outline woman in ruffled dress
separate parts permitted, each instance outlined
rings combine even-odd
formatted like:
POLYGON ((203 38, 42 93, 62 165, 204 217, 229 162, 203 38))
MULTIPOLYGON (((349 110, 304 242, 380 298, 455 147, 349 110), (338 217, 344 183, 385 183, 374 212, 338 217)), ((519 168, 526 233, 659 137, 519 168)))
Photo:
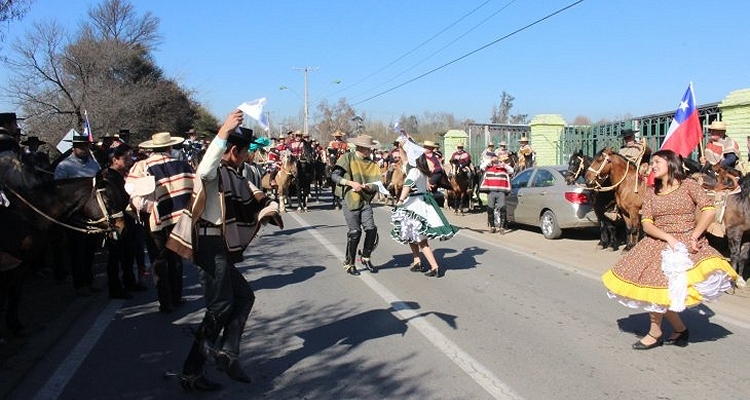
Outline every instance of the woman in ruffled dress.
POLYGON ((683 174, 681 157, 670 150, 660 150, 652 155, 651 168, 655 178, 655 186, 647 189, 641 211, 642 224, 645 237, 607 272, 603 275, 602 280, 608 291, 608 296, 631 308, 638 308, 649 312, 650 326, 648 334, 632 345, 634 350, 647 350, 664 345, 688 346, 689 331, 677 313, 688 307, 718 298, 722 293, 730 288, 737 275, 720 253, 709 246, 703 234, 713 219, 716 211, 711 200, 696 181, 683 174), (673 332, 664 339, 661 324, 664 318, 673 326, 673 332))
POLYGON ((414 259, 409 270, 415 272, 424 272, 427 277, 441 277, 439 266, 428 241, 430 239, 448 240, 458 232, 458 228, 451 225, 447 220, 429 190, 429 167, 425 155, 423 154, 416 159, 416 166, 408 171, 399 200, 391 218, 393 227, 390 233, 393 239, 403 244, 409 244, 414 259), (420 259, 420 249, 430 265, 429 269, 422 267, 420 259))

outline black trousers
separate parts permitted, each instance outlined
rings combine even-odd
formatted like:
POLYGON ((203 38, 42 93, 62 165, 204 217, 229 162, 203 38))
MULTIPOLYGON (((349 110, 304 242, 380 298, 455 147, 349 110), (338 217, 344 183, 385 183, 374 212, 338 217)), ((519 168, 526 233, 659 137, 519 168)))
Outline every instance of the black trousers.
POLYGON ((202 350, 204 342, 235 357, 239 355, 240 340, 249 314, 254 304, 255 296, 251 286, 234 265, 243 259, 241 254, 229 254, 226 249, 224 239, 220 236, 199 236, 194 254, 194 263, 197 267, 206 303, 206 313, 196 333, 196 339, 184 364, 183 373, 188 374, 200 373, 207 356, 202 350))
POLYGON ((110 295, 121 295, 123 290, 132 290, 136 285, 136 279, 133 266, 135 258, 133 245, 135 220, 127 214, 125 216, 125 226, 118 240, 111 240, 107 241, 108 257, 107 267, 108 287, 110 295), (122 273, 122 281, 120 278, 120 273, 122 273))
POLYGON ((88 234, 72 230, 66 230, 71 273, 74 288, 77 289, 91 286, 93 281, 93 261, 96 250, 102 242, 103 236, 96 234, 88 234))
POLYGON ((176 254, 166 247, 166 241, 173 227, 171 226, 158 231, 151 232, 151 237, 155 246, 156 252, 154 260, 152 264, 155 283, 156 284, 158 300, 161 306, 165 308, 172 308, 178 305, 182 299, 183 279, 183 266, 182 259, 176 254))

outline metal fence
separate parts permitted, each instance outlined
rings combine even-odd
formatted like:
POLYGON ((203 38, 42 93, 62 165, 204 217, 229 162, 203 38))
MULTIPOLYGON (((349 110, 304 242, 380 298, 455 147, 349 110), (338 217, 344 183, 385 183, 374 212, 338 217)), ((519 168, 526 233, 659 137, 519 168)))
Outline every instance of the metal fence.
POLYGON ((508 150, 512 152, 517 152, 519 145, 519 139, 522 137, 529 137, 531 132, 530 126, 523 124, 470 124, 468 128, 468 141, 466 151, 470 153, 472 160, 477 160, 481 159, 480 154, 486 148, 488 143, 493 142, 497 148, 500 142, 506 142, 508 150))

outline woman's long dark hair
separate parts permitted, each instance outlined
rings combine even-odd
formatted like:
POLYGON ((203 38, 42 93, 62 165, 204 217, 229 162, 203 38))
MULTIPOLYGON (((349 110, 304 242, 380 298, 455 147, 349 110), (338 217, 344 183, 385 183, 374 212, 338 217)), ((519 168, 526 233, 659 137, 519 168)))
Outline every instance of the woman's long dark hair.
MULTIPOLYGON (((667 161, 667 176, 668 174, 667 182, 670 186, 676 181, 680 184, 687 176, 684 171, 682 157, 671 150, 666 149, 660 150, 652 154, 651 157, 657 156, 667 161)), ((662 181, 657 179, 654 183, 655 193, 659 193, 662 189, 662 181)))

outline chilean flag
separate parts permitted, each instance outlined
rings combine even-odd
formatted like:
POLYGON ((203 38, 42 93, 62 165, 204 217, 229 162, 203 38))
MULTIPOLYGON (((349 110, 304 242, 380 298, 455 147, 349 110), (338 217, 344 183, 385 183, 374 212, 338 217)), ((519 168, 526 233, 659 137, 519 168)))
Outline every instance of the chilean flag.
POLYGON ((687 157, 701 141, 703 136, 703 130, 698 115, 692 82, 690 82, 688 88, 680 102, 661 147, 661 149, 668 149, 673 151, 683 157, 687 157))

